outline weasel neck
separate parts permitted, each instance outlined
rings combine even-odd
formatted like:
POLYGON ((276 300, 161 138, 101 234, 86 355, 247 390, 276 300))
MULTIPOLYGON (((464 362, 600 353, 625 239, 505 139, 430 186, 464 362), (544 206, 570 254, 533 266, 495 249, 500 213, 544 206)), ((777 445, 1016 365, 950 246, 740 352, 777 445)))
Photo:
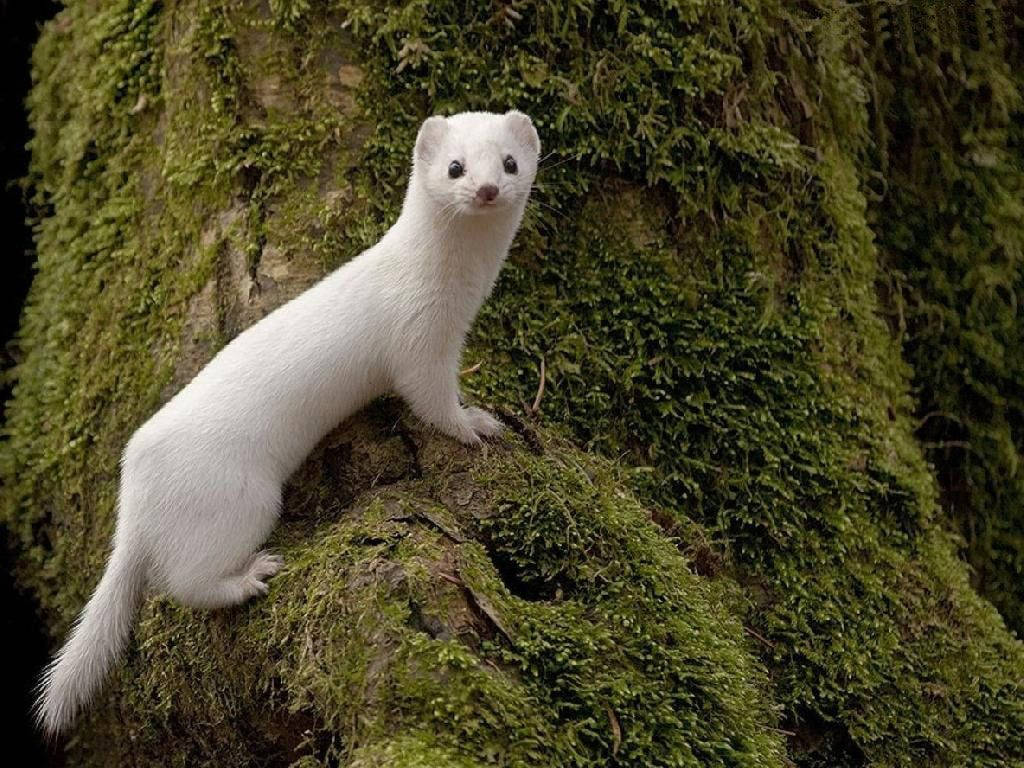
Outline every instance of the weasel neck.
POLYGON ((489 293, 505 259, 523 215, 523 205, 503 207, 480 215, 454 215, 420 188, 413 176, 398 220, 393 228, 403 241, 401 250, 410 258, 410 265, 425 282, 463 288, 481 302, 489 293))

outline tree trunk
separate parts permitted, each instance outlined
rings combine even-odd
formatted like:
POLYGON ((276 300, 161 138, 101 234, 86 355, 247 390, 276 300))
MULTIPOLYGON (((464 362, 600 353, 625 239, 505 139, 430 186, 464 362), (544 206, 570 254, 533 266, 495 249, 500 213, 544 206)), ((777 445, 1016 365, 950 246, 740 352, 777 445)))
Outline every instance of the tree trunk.
MULTIPOLYGON (((412 3, 387 9, 357 0, 70 0, 37 44, 30 106, 39 270, 23 317, 17 378, 3 454, 3 521, 19 552, 18 579, 37 596, 56 648, 100 577, 113 527, 119 451, 132 432, 238 332, 377 240, 398 214, 417 124, 430 113, 517 107, 534 116, 546 155, 523 230, 466 349, 465 390, 503 415, 510 428, 504 440, 474 452, 421 428, 398 400, 382 399, 329 435, 288 484, 282 522, 268 544, 287 559, 267 598, 232 610, 204 614, 156 597, 144 606, 128 656, 66 746, 74 764, 367 766, 1012 765, 1024 755, 1024 650, 994 607, 972 589, 951 530, 962 523, 923 457, 912 391, 941 389, 955 362, 932 366, 949 340, 922 332, 927 304, 913 299, 961 271, 940 258, 961 220, 970 223, 1003 313, 986 323, 959 292, 928 294, 954 320, 973 317, 971 344, 1020 336, 1020 318, 1007 308, 1021 279, 1021 118, 1020 18, 1009 3, 978 3, 972 15, 826 2, 709 4, 412 3), (935 219, 914 213, 915 199, 945 206, 948 236, 938 247, 923 236, 935 219), (927 167, 937 156, 948 161, 938 183, 927 167)), ((942 406, 971 411, 971 423, 1006 435, 1001 453, 975 453, 973 468, 993 472, 1021 453, 1020 398, 986 411, 971 392, 942 406)), ((1024 550, 1008 530, 999 562, 971 553, 1010 582, 1024 550)), ((983 514, 988 485, 977 482, 969 514, 983 514)), ((999 596, 1006 616, 1018 616, 1019 594, 999 596)))

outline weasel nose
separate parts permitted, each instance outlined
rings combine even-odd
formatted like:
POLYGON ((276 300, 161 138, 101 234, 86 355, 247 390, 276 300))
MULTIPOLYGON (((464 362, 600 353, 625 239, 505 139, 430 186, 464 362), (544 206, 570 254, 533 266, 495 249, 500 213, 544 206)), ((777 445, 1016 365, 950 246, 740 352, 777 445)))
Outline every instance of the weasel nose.
POLYGON ((492 202, 497 198, 499 191, 496 185, 492 184, 485 184, 478 188, 476 195, 477 200, 482 203, 488 203, 492 202))

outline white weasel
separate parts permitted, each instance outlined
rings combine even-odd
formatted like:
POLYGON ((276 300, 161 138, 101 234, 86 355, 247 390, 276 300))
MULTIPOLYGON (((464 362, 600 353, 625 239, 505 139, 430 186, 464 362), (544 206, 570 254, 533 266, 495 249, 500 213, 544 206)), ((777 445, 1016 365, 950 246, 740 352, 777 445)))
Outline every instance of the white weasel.
POLYGON ((500 432, 500 423, 486 411, 459 403, 458 369, 464 338, 477 311, 490 292, 520 223, 537 169, 540 142, 530 117, 512 110, 503 115, 479 112, 427 118, 418 132, 407 192, 399 219, 378 243, 238 336, 132 436, 123 453, 116 529, 107 569, 62 648, 42 676, 36 717, 50 735, 65 729, 94 694, 126 644, 146 587, 162 591, 188 606, 210 609, 236 604, 268 591, 265 580, 283 565, 279 557, 259 550, 279 518, 282 484, 330 429, 383 392, 396 391, 419 418, 468 445, 500 432))

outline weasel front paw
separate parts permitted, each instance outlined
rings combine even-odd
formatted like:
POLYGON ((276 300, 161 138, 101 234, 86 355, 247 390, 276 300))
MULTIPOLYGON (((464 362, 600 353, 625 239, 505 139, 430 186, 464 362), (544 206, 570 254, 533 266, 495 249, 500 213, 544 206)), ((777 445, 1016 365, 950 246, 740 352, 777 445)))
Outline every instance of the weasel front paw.
POLYGON ((452 418, 441 423, 434 422, 435 426, 442 432, 467 445, 476 446, 480 445, 483 439, 498 435, 503 430, 503 425, 487 411, 474 407, 459 407, 453 414, 452 418))
POLYGON ((475 435, 479 438, 487 438, 497 436, 503 430, 503 425, 492 415, 488 412, 482 409, 474 407, 466 407, 465 412, 470 426, 475 435))

